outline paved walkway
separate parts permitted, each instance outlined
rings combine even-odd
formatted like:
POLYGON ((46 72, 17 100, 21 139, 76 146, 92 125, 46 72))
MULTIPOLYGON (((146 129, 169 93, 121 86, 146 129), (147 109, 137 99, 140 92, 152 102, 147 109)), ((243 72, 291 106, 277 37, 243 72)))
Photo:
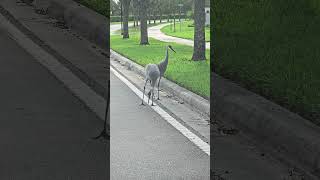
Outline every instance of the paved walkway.
MULTIPOLYGON (((149 37, 165 42, 172 42, 185 45, 192 46, 193 48, 194 42, 191 40, 185 39, 171 36, 165 35, 162 31, 161 33, 161 28, 167 25, 169 25, 169 23, 164 23, 166 24, 162 24, 155 26, 149 27, 148 29, 148 33, 149 37)), ((114 35, 116 31, 121 29, 121 24, 113 24, 115 25, 110 25, 110 31, 111 35, 114 35)), ((206 49, 210 49, 210 42, 207 42, 206 45, 206 49)), ((129 26, 132 26, 133 24, 134 23, 129 23, 129 26)))
MULTIPOLYGON (((164 24, 162 24, 148 28, 149 37, 151 37, 158 40, 166 42, 174 42, 180 44, 191 46, 195 45, 194 44, 194 41, 186 39, 170 36, 167 35, 162 32, 161 33, 161 28, 170 24, 168 23, 164 24)), ((207 42, 206 45, 206 49, 210 49, 210 42, 207 42)))
MULTIPOLYGON (((117 32, 116 31, 120 30, 121 28, 121 24, 113 24, 111 25, 110 26, 110 34, 113 35, 117 32)), ((128 23, 129 27, 134 25, 132 24, 134 23, 129 23, 129 25, 128 23)))

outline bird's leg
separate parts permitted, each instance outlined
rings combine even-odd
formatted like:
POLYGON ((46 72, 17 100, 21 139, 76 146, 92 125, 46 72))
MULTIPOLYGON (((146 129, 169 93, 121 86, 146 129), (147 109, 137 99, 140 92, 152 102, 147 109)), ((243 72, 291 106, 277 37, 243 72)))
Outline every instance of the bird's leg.
POLYGON ((148 105, 149 103, 149 102, 151 94, 151 89, 148 94, 148 105))
POLYGON ((158 96, 157 100, 160 100, 159 95, 159 89, 160 91, 159 87, 161 78, 161 75, 158 82, 158 96))
POLYGON ((144 105, 143 101, 144 101, 145 88, 148 81, 147 79, 144 86, 143 97, 141 105, 144 105))
POLYGON ((151 106, 154 106, 153 102, 154 98, 154 86, 152 89, 152 102, 151 106))
MULTIPOLYGON (((149 102, 151 94, 151 89, 148 93, 148 105, 149 103, 149 102)), ((151 80, 149 80, 150 84, 151 86, 151 80)))

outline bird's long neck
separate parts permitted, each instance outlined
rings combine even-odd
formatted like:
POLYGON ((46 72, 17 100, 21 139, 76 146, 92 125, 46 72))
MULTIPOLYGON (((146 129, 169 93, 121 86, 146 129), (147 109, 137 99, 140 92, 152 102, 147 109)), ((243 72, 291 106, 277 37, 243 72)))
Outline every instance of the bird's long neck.
POLYGON ((161 75, 162 76, 166 70, 168 62, 169 55, 168 48, 168 46, 166 50, 166 55, 164 60, 160 62, 158 66, 160 71, 161 75))
POLYGON ((168 50, 168 46, 166 49, 166 54, 164 62, 168 63, 169 54, 168 50))
POLYGON ((168 46, 166 50, 166 55, 164 60, 160 62, 160 64, 158 65, 165 66, 168 64, 168 59, 169 57, 168 46))

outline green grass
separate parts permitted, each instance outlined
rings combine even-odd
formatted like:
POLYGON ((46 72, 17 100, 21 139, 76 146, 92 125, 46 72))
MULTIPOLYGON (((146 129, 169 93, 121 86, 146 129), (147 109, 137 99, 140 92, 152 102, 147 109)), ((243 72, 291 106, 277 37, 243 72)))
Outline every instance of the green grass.
POLYGON ((212 3, 214 11, 213 17, 214 27, 213 31, 215 48, 215 68, 217 73, 238 82, 243 86, 266 97, 291 110, 320 125, 320 48, 319 44, 320 36, 320 2, 312 0, 269 0, 265 1, 257 0, 230 0, 228 1, 215 1, 212 3))
POLYGON ((109 11, 110 7, 109 5, 109 1, 103 0, 78 0, 80 3, 89 8, 107 17, 109 17, 109 11))
MULTIPOLYGON (((170 52, 169 58, 169 62, 165 77, 190 90, 208 99, 210 92, 210 60, 196 62, 191 60, 193 48, 188 46, 170 43, 176 51, 177 53, 170 52)), ((137 63, 143 66, 150 63, 158 63, 164 58, 165 54, 165 49, 168 44, 151 38, 149 40, 150 45, 144 46, 139 45, 139 31, 131 31, 130 35, 130 39, 122 39, 122 37, 118 35, 111 36, 111 48, 117 52, 131 59, 137 63)), ((207 58, 209 58, 209 51, 207 51, 207 58)))
MULTIPOLYGON (((176 22, 176 32, 173 31, 173 23, 172 25, 168 25, 162 28, 161 27, 161 31, 165 34, 170 36, 179 37, 181 38, 193 40, 194 38, 194 32, 193 21, 183 21, 181 24, 181 32, 180 29, 180 23, 178 22, 176 22)), ((205 29, 205 38, 208 43, 210 40, 210 29, 211 28, 207 27, 205 29)))

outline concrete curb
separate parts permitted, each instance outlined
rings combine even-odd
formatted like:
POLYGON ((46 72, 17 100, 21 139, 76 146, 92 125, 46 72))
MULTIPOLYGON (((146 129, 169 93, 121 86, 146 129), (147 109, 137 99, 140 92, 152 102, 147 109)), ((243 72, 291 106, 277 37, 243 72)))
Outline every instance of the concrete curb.
MULTIPOLYGON (((190 105, 194 108, 201 112, 207 114, 209 117, 210 113, 210 103, 209 101, 194 93, 170 81, 165 78, 162 78, 161 83, 161 87, 172 94, 180 98, 185 102, 190 105)), ((127 58, 112 50, 110 50, 111 54, 111 58, 113 58, 120 62, 143 77, 145 76, 144 69, 141 65, 139 65, 136 63, 127 58)))
POLYGON ((109 51, 109 35, 110 31, 109 24, 109 19, 99 14, 92 10, 77 3, 72 0, 50 0, 48 8, 48 14, 53 17, 61 21, 65 22, 67 26, 71 29, 75 31, 90 41, 98 45, 103 49, 109 51))
POLYGON ((105 85, 98 82, 87 74, 85 71, 79 68, 68 60, 66 59, 48 45, 36 35, 35 35, 33 31, 29 29, 24 25, 19 20, 15 18, 13 14, 0 5, 0 13, 4 16, 13 24, 20 30, 28 35, 29 38, 45 50, 50 54, 54 56, 55 58, 59 60, 59 62, 65 66, 69 69, 79 78, 89 86, 97 93, 106 99, 107 98, 106 94, 107 94, 106 90, 105 85))
POLYGON ((213 99, 212 104, 213 114, 216 120, 230 122, 241 128, 245 132, 253 135, 255 139, 264 145, 271 148, 277 153, 281 153, 279 158, 290 164, 297 164, 301 165, 300 168, 307 172, 320 176, 320 128, 307 120, 264 98, 240 87, 237 85, 213 73, 212 74, 212 82, 214 85, 212 99, 213 99))

